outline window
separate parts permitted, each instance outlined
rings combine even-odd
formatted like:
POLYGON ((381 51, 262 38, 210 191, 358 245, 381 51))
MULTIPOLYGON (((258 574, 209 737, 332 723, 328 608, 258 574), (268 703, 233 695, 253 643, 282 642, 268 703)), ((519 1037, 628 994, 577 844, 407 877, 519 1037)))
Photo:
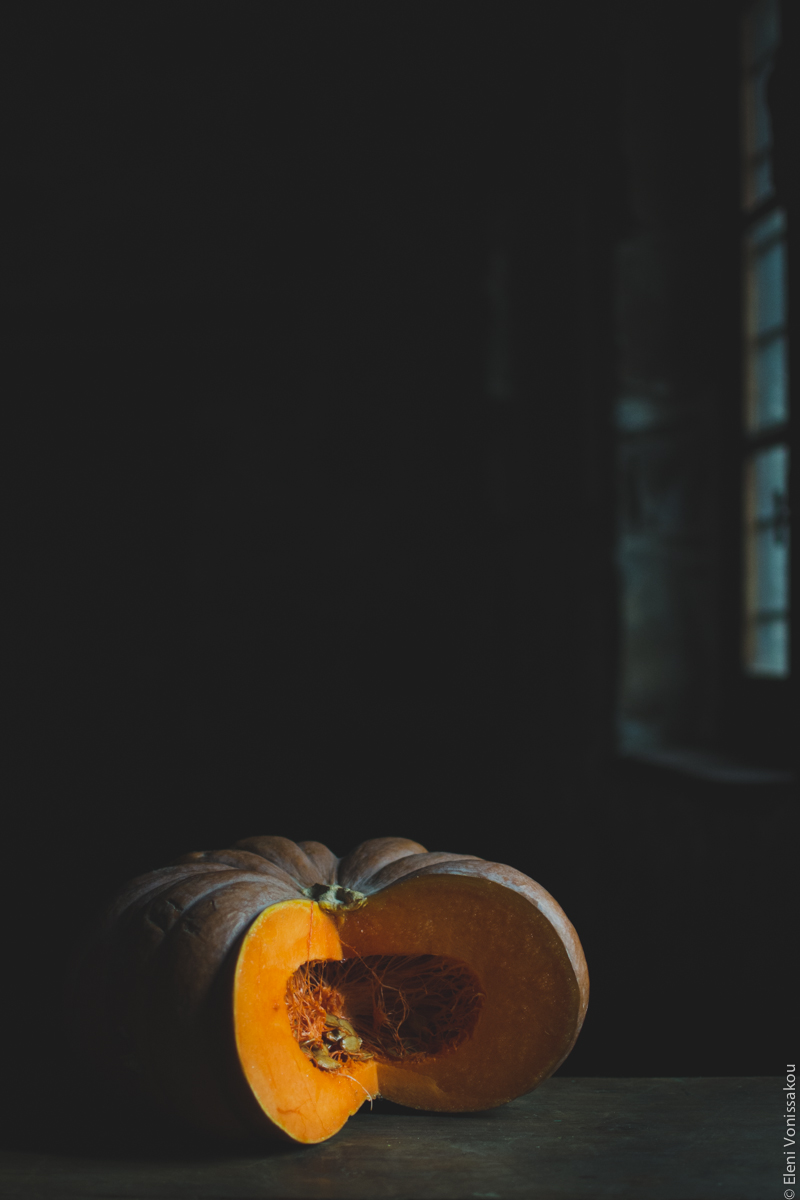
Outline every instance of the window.
POLYGON ((632 8, 624 57, 621 130, 633 227, 619 242, 615 256, 615 310, 618 380, 613 416, 617 458, 619 625, 618 745, 624 754, 661 754, 665 749, 711 753, 769 772, 789 768, 797 741, 792 708, 795 687, 791 670, 789 480, 791 470, 790 405, 798 311, 791 306, 797 209, 792 180, 797 44, 788 18, 798 6, 784 0, 742 0, 734 6, 698 6, 692 41, 686 40, 680 16, 670 4, 632 8))
POLYGON ((789 631, 789 526, 788 505, 789 449, 788 437, 789 397, 787 330, 787 219, 775 196, 772 167, 772 137, 767 87, 780 37, 779 0, 759 0, 745 9, 742 20, 742 131, 744 412, 743 417, 743 613, 742 652, 744 669, 749 676, 787 678, 790 660, 789 631))

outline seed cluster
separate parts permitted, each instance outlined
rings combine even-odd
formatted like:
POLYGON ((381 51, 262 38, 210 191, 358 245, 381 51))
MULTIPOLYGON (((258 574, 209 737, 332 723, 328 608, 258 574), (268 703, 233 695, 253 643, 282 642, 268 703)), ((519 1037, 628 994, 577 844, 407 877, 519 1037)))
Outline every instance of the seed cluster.
POLYGON ((353 1061, 365 1061, 374 1055, 363 1048, 362 1042, 353 1025, 343 1014, 344 998, 338 988, 329 986, 322 977, 321 969, 325 963, 306 963, 290 978, 286 997, 292 1031, 302 1050, 322 1070, 335 1070, 353 1061))
POLYGON ((322 1046, 315 1046, 311 1043, 301 1043, 301 1048, 311 1057, 318 1067, 327 1070, 335 1070, 349 1061, 364 1061, 374 1056, 368 1051, 363 1050, 361 1038, 357 1035, 352 1024, 344 1018, 331 1014, 326 1014, 322 1046))

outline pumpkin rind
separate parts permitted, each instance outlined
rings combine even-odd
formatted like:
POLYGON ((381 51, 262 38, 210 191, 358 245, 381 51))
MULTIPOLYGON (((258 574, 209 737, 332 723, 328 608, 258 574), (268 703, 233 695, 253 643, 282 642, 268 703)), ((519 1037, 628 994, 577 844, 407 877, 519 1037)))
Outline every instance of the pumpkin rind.
POLYGON ((130 1093, 154 1101, 187 1124, 235 1139, 277 1131, 247 1085, 235 1050, 231 998, 238 949, 261 914, 290 900, 315 908, 309 898, 337 885, 367 898, 365 912, 370 912, 370 897, 428 893, 428 885, 412 883, 445 875, 481 881, 512 891, 534 906, 555 932, 570 962, 579 999, 573 1034, 559 1061, 566 1057, 581 1029, 588 1001, 588 974, 578 936, 556 901, 538 884, 513 868, 465 855, 429 852, 418 843, 400 838, 370 839, 340 859, 318 842, 295 843, 281 837, 256 837, 241 840, 228 850, 188 853, 174 864, 135 878, 116 895, 78 957, 72 974, 71 1004, 81 1057, 103 1065, 104 1087, 116 1087, 122 1079, 130 1093))

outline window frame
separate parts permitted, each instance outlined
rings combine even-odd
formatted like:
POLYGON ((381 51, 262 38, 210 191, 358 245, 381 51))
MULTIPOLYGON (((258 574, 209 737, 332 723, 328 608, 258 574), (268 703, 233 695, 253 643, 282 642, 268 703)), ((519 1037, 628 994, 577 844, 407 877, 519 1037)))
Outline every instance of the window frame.
MULTIPOLYGON (((742 23, 754 0, 740 0, 737 15, 740 33, 739 94, 739 176, 742 188, 737 199, 739 212, 738 231, 739 290, 736 307, 738 354, 737 404, 733 404, 735 454, 728 466, 727 500, 722 503, 728 515, 723 541, 729 566, 724 575, 734 583, 734 602, 726 605, 726 668, 722 682, 724 701, 723 723, 725 748, 730 754, 773 767, 794 766, 796 734, 793 723, 797 668, 796 603, 792 605, 793 590, 790 579, 789 616, 789 675, 781 677, 749 672, 744 655, 747 618, 746 593, 747 586, 745 465, 757 450, 778 444, 787 444, 790 456, 790 504, 797 465, 793 432, 797 367, 797 323, 791 302, 792 280, 796 277, 792 241, 796 215, 791 201, 774 186, 772 195, 749 208, 745 207, 744 170, 744 65, 742 23), (746 304, 747 234, 775 209, 783 209, 786 223, 786 344, 789 396, 789 420, 757 431, 748 428, 749 382, 747 364, 748 345, 746 304)), ((780 0, 781 46, 787 45, 786 3, 780 0)))

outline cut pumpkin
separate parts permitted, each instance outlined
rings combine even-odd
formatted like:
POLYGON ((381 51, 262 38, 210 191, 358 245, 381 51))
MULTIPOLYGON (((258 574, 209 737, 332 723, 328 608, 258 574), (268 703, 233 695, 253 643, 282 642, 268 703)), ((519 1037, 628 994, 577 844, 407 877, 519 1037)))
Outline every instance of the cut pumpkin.
POLYGON ((340 861, 319 843, 292 843, 280 838, 255 838, 226 851, 189 855, 177 865, 135 880, 111 908, 99 937, 81 961, 84 1029, 97 1054, 135 1078, 140 1095, 180 1113, 186 1122, 231 1137, 273 1132, 299 1143, 318 1143, 334 1135, 368 1098, 379 1096, 413 1108, 454 1112, 492 1108, 529 1091, 558 1068, 576 1041, 589 999, 586 965, 577 935, 558 905, 540 886, 512 868, 461 855, 433 854, 404 839, 373 839, 340 861))

